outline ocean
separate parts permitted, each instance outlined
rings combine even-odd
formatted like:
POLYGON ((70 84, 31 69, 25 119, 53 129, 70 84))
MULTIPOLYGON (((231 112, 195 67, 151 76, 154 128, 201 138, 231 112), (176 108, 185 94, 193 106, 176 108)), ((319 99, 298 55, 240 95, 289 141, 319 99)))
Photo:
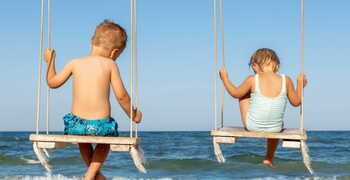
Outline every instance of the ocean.
MULTIPOLYGON (((240 138, 236 144, 223 146, 223 152, 227 160, 226 164, 218 164, 213 153, 212 141, 209 132, 190 132, 140 132, 143 150, 148 161, 146 167, 149 173, 143 174, 138 172, 127 152, 111 152, 102 170, 107 179, 160 179, 169 180, 174 179, 178 180, 205 179, 264 179, 268 180, 281 179, 333 179, 350 180, 350 131, 308 131, 308 144, 315 173, 314 177, 309 175, 301 160, 300 151, 296 149, 287 149, 279 146, 274 163, 276 167, 271 169, 264 166, 261 162, 264 156, 266 148, 265 139, 240 138)), ((86 169, 76 145, 70 145, 66 148, 52 150, 52 155, 49 162, 52 167, 52 174, 47 174, 37 159, 32 148, 32 144, 28 139, 30 132, 0 132, 0 179, 12 180, 21 179, 82 179, 86 169)), ((127 136, 129 132, 122 132, 121 135, 127 136)))

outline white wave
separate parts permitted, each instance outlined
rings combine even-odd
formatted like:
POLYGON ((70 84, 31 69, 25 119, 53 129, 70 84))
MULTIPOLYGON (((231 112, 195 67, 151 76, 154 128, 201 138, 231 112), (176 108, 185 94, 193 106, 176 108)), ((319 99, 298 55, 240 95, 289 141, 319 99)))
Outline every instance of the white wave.
POLYGON ((305 177, 290 177, 283 176, 279 177, 271 177, 257 178, 253 178, 250 180, 283 180, 287 179, 294 180, 336 180, 340 178, 339 176, 339 178, 335 176, 333 177, 319 177, 315 176, 305 177))
MULTIPOLYGON (((6 177, 0 178, 0 180, 83 180, 83 177, 67 177, 60 174, 56 175, 38 176, 22 176, 6 177)), ((136 178, 118 177, 113 177, 112 180, 149 180, 172 180, 172 178, 136 178)))
POLYGON ((113 177, 112 180, 173 180, 173 178, 140 178, 136 179, 138 178, 133 178, 119 177, 113 177))
POLYGON ((58 174, 59 175, 55 175, 39 176, 20 176, 8 177, 0 178, 0 180, 81 180, 84 178, 82 177, 68 177, 58 174))
POLYGON ((21 157, 21 159, 25 161, 26 163, 31 164, 40 164, 40 161, 38 160, 29 159, 21 157))
MULTIPOLYGON (((0 178, 0 180, 83 180, 83 177, 67 177, 60 174, 56 175, 38 176, 22 176, 4 177, 0 178)), ((342 179, 344 178, 334 176, 332 177, 316 177, 318 176, 310 177, 290 177, 283 176, 279 177, 271 177, 253 178, 249 178, 247 179, 254 180, 284 180, 288 179, 293 180, 335 180, 342 179)), ((118 177, 114 177, 110 179, 113 180, 173 180, 173 178, 136 178, 118 177)), ((178 179, 180 178, 176 178, 174 179, 178 179)), ((185 178, 183 179, 187 179, 189 178, 185 178)))

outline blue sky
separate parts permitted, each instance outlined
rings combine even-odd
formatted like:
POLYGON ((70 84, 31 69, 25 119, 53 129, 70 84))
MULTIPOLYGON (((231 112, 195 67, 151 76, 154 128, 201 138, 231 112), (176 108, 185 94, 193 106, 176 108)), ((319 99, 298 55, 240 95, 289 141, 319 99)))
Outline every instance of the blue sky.
MULTIPOLYGON (((210 130, 213 126, 212 94, 213 66, 212 0, 148 0, 138 2, 138 24, 141 107, 144 113, 144 122, 141 126, 141 130, 210 130)), ((349 79, 350 25, 348 7, 350 7, 350 1, 345 0, 329 1, 305 0, 305 69, 310 81, 305 93, 305 125, 307 129, 338 130, 349 130, 349 79)), ((224 17, 226 52, 226 65, 233 83, 240 83, 251 72, 247 64, 252 53, 258 48, 267 47, 274 49, 280 57, 282 65, 281 71, 294 79, 299 71, 299 0, 238 0, 234 1, 224 0, 224 17)), ((0 68, 0 79, 2 83, 0 90, 0 112, 2 124, 0 130, 34 130, 35 125, 34 114, 35 88, 38 68, 40 1, 7 0, 2 2, 0 9, 0 68)), ((52 0, 53 47, 57 52, 57 68, 61 69, 71 58, 88 55, 90 39, 96 25, 106 18, 117 22, 129 30, 129 4, 127 0, 114 1, 110 0, 92 1, 74 0, 76 1, 52 0)), ((70 110, 71 94, 70 81, 62 87, 53 91, 51 125, 51 130, 63 130, 62 116, 70 110)), ((227 95, 225 101, 225 125, 241 125, 237 101, 227 95)), ((129 87, 129 52, 128 47, 122 56, 117 60, 127 87, 129 87)), ((115 99, 112 99, 113 115, 119 122, 121 131, 128 129, 128 120, 119 107, 115 99)), ((298 127, 298 109, 289 106, 285 118, 286 127, 298 127)))

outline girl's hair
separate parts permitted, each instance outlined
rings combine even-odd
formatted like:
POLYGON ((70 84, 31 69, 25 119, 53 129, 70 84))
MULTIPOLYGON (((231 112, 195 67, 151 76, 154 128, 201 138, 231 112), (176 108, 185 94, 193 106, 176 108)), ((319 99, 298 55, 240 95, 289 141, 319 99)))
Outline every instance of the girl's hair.
POLYGON ((250 59, 249 66, 253 66, 251 65, 256 64, 258 65, 261 70, 263 66, 272 63, 274 64, 274 72, 278 72, 279 70, 280 62, 279 58, 275 52, 271 49, 266 48, 263 48, 256 50, 250 59))

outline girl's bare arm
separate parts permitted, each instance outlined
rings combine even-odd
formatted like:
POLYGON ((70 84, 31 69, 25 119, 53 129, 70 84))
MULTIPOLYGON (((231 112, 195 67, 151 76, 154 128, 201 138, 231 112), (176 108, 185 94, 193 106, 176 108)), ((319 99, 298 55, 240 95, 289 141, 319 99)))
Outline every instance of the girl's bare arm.
POLYGON ((304 84, 304 88, 305 87, 307 83, 306 76, 304 75, 299 75, 297 79, 297 87, 295 90, 293 82, 290 77, 286 77, 287 89, 287 95, 289 100, 291 104, 292 105, 296 107, 300 105, 301 103, 301 98, 303 87, 304 84))
POLYGON ((237 88, 229 79, 228 74, 225 69, 224 66, 220 72, 220 76, 226 89, 231 96, 238 99, 243 97, 251 91, 252 87, 252 83, 254 79, 254 76, 248 76, 246 80, 240 85, 237 88))

